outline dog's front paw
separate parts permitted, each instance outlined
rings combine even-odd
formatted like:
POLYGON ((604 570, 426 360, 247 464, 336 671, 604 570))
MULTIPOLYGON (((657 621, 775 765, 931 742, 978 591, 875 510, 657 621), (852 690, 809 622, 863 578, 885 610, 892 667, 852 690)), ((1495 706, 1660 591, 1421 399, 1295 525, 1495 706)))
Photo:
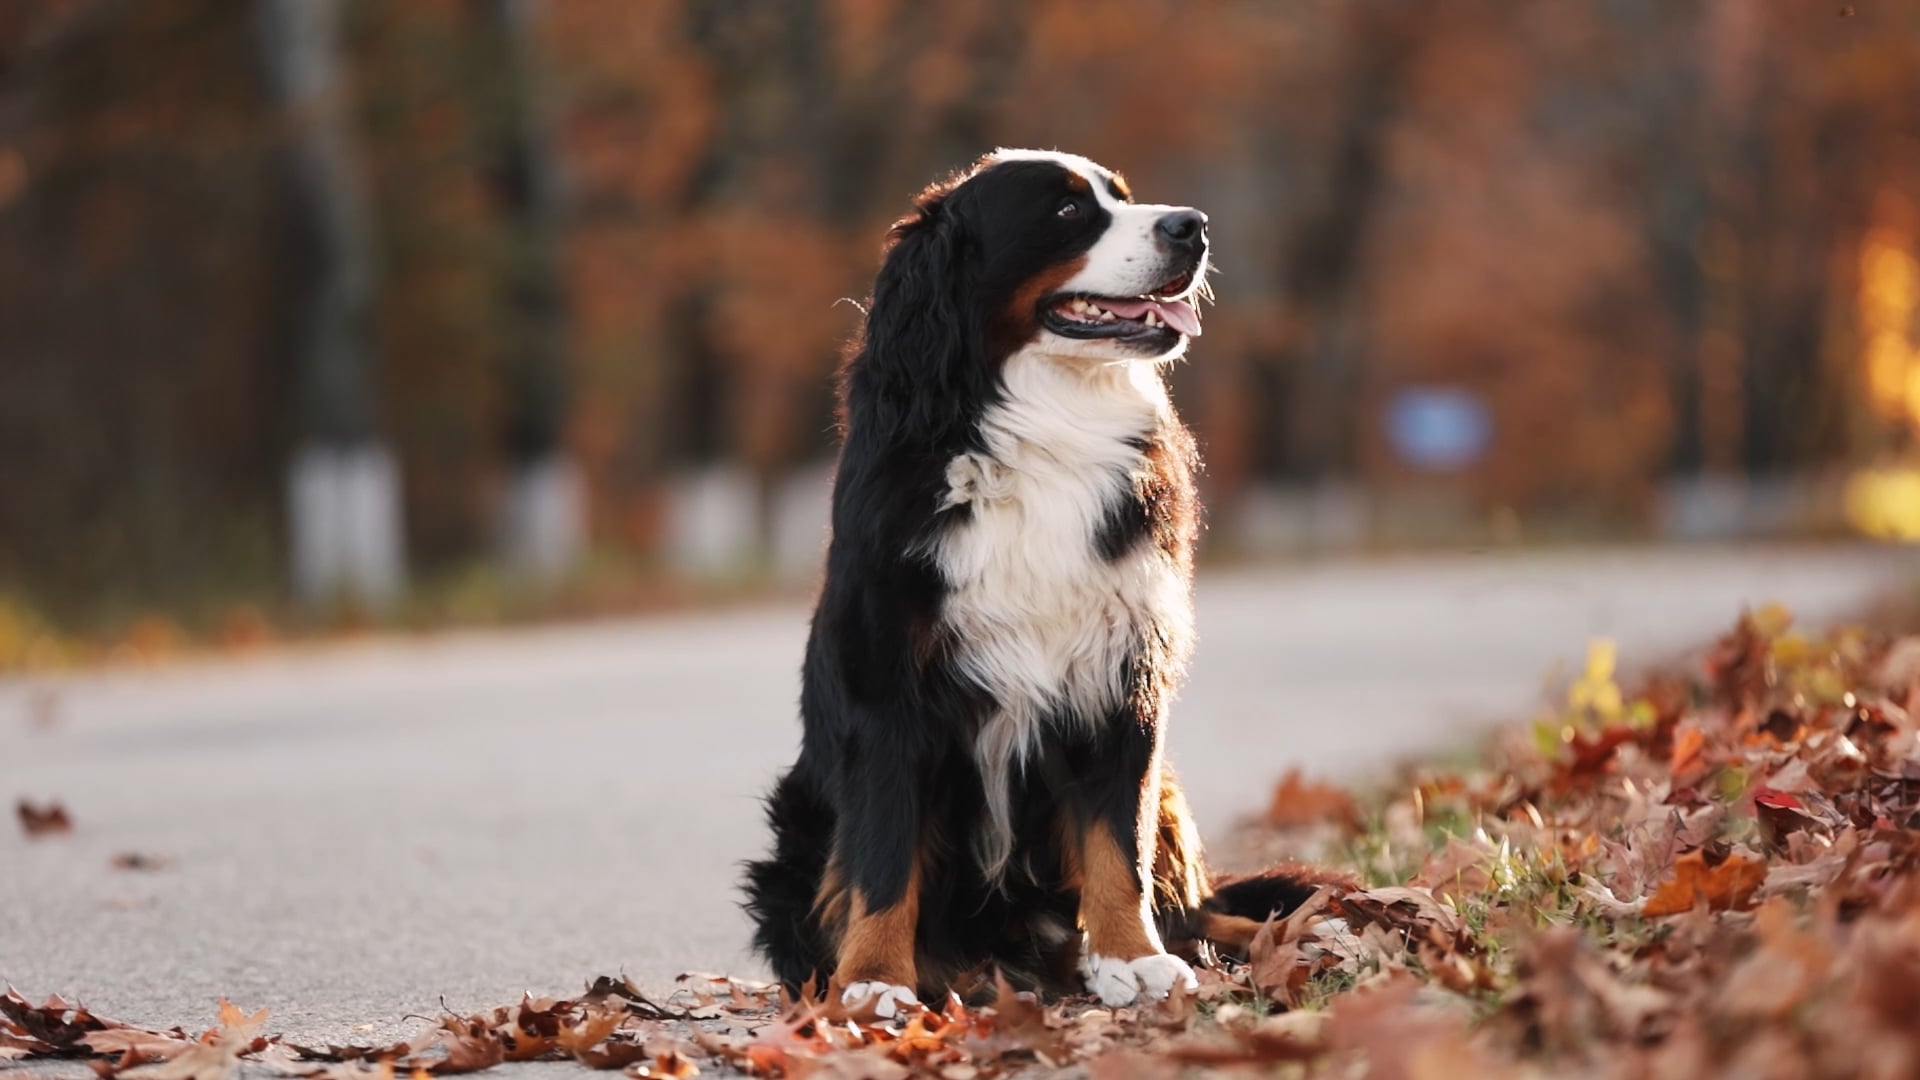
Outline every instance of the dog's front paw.
POLYGON ((1189 965, 1178 957, 1162 953, 1143 956, 1131 960, 1088 953, 1082 964, 1082 973, 1089 991, 1111 1008, 1133 1004, 1141 996, 1154 1001, 1166 998, 1177 983, 1189 991, 1198 990, 1197 978, 1189 965))
POLYGON ((1138 981, 1141 991, 1151 1000, 1160 1000, 1169 996, 1173 987, 1178 985, 1190 993, 1199 990, 1198 978, 1188 963, 1176 956, 1162 953, 1136 958, 1128 965, 1138 981))
POLYGON ((905 1011, 908 1006, 916 1006, 920 1004, 914 991, 907 987, 879 981, 860 981, 848 985, 842 993, 841 1004, 852 1011, 869 1006, 875 1015, 884 1019, 890 1019, 905 1011))

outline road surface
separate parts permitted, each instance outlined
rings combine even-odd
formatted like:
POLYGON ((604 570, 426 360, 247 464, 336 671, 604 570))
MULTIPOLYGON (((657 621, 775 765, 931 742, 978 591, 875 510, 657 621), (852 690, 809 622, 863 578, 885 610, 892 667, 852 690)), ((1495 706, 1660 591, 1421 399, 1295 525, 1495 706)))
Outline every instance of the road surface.
MULTIPOLYGON (((777 608, 300 650, 239 661, 0 684, 0 798, 60 799, 74 815, 74 834, 29 842, 10 824, 0 830, 0 978, 35 997, 57 990, 130 1022, 205 1027, 220 996, 273 1011, 272 1027, 307 1040, 384 1038, 411 1028, 405 1016, 486 1007, 622 970, 655 988, 689 968, 755 974, 734 890, 739 864, 763 843, 756 797, 796 747, 794 704, 805 611, 777 608), (155 873, 110 868, 120 852, 172 860, 155 873)), ((1199 588, 1199 657, 1175 717, 1170 749, 1205 831, 1216 833, 1262 804, 1273 779, 1288 766, 1352 778, 1406 756, 1460 744, 1488 721, 1524 718, 1542 701, 1546 678, 1579 664, 1590 636, 1615 636, 1629 663, 1655 661, 1716 634, 1743 603, 1782 599, 1811 621, 1845 616, 1875 594, 1920 580, 1913 551, 1829 548, 1419 558, 1213 574, 1199 588)))

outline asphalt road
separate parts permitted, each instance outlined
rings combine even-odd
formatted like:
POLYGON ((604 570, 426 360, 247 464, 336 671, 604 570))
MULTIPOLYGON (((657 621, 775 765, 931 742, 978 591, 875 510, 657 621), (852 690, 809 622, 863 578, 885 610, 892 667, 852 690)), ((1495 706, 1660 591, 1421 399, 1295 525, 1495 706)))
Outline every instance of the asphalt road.
MULTIPOLYGON (((233 662, 0 685, 0 798, 59 798, 77 821, 73 835, 29 842, 10 823, 0 828, 0 978, 35 996, 58 990, 131 1022, 204 1027, 219 996, 274 1011, 272 1028, 308 1039, 381 1038, 407 1027, 406 1015, 505 1004, 522 991, 571 991, 595 974, 622 970, 655 987, 688 968, 756 974, 733 890, 738 863, 762 845, 757 796, 796 746, 795 685, 806 612, 780 608, 314 649, 233 662), (157 873, 110 868, 120 852, 172 860, 157 873)), ((1207 832, 1261 806, 1272 780, 1290 764, 1349 778, 1414 753, 1457 745, 1488 721, 1526 717, 1541 701, 1548 676, 1577 666, 1591 635, 1615 636, 1629 662, 1657 660, 1712 636, 1746 602, 1784 600, 1811 621, 1846 615, 1880 591, 1920 580, 1914 551, 1824 549, 1559 554, 1360 562, 1209 576, 1201 583, 1199 659, 1175 718, 1170 750, 1207 832)))

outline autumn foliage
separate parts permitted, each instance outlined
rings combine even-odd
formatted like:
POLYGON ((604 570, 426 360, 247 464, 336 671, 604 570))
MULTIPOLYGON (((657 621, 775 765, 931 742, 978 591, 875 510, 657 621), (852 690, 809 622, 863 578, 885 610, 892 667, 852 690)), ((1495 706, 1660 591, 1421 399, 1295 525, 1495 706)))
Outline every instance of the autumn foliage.
MULTIPOLYGON (((1570 520, 1617 532, 1647 526, 1666 477, 1828 468, 1899 451, 1914 335, 1911 275, 1920 219, 1920 16, 1910 4, 1567 4, 1110 0, 803 0, 766 4, 570 0, 539 5, 540 89, 565 187, 559 258, 568 315, 564 443, 589 477, 596 541, 613 551, 656 554, 673 479, 715 461, 740 465, 767 487, 831 449, 830 371, 872 274, 883 229, 921 185, 998 144, 1070 147, 1126 170, 1141 193, 1207 208, 1222 271, 1196 362, 1175 372, 1176 398, 1204 438, 1218 535, 1252 483, 1354 483, 1379 497, 1368 526, 1390 536, 1403 520, 1570 520), (1400 388, 1460 385, 1487 401, 1493 441, 1484 462, 1445 476, 1415 473, 1388 447, 1383 416, 1400 388)), ((0 368, 0 588, 63 615, 130 605, 272 598, 284 578, 281 486, 297 426, 287 325, 308 252, 281 198, 283 130, 263 86, 248 5, 214 0, 15 0, 0 18, 0 315, 7 360, 0 368)), ((478 2, 355 3, 346 53, 377 257, 374 423, 402 461, 409 551, 420 569, 447 569, 484 553, 499 509, 509 398, 507 347, 526 329, 506 289, 521 262, 491 150, 502 121, 501 67, 478 2)))
POLYGON ((1368 1075, 1468 1075, 1530 1075, 1541 1065, 1576 1076, 1903 1076, 1920 1064, 1920 1036, 1899 1004, 1920 995, 1920 730, 1909 710, 1920 698, 1913 637, 1890 644, 1856 631, 1803 636, 1778 607, 1748 614, 1706 654, 1696 676, 1657 678, 1633 696, 1614 683, 1611 646, 1599 646, 1561 711, 1503 739, 1484 765, 1459 773, 1415 771, 1399 793, 1369 806, 1365 828, 1307 825, 1248 833, 1248 857, 1307 851, 1352 867, 1380 886, 1356 895, 1326 895, 1326 915, 1282 922, 1251 963, 1255 986, 1289 1013, 1228 1028, 1247 1062, 1310 1050, 1314 1061, 1364 1063, 1368 1075))

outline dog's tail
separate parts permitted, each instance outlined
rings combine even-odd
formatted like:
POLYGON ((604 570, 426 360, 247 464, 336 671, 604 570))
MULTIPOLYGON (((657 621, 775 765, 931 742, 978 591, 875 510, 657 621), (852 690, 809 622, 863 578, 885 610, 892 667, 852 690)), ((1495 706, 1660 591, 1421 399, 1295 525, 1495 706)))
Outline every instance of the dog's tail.
POLYGON ((795 991, 811 981, 824 992, 827 976, 834 970, 836 946, 817 909, 835 825, 834 815, 797 768, 781 777, 766 803, 766 815, 774 836, 773 850, 766 858, 746 864, 744 908, 755 923, 753 944, 784 985, 795 991))
POLYGON ((1207 866, 1197 827, 1180 787, 1169 770, 1161 778, 1156 859, 1153 875, 1155 886, 1154 904, 1165 945, 1170 952, 1196 960, 1215 953, 1241 957, 1265 922, 1290 915, 1325 886, 1342 892, 1360 887, 1354 878, 1332 870, 1303 863, 1282 863, 1254 874, 1214 875, 1207 866))
POLYGON ((1326 886, 1342 892, 1359 886, 1353 878, 1337 872, 1303 864, 1283 864, 1254 874, 1223 876, 1214 880, 1209 894, 1181 920, 1171 936, 1184 947, 1178 948, 1170 941, 1169 950, 1196 955, 1206 945, 1221 954, 1243 958, 1256 934, 1269 919, 1285 918, 1326 886))

